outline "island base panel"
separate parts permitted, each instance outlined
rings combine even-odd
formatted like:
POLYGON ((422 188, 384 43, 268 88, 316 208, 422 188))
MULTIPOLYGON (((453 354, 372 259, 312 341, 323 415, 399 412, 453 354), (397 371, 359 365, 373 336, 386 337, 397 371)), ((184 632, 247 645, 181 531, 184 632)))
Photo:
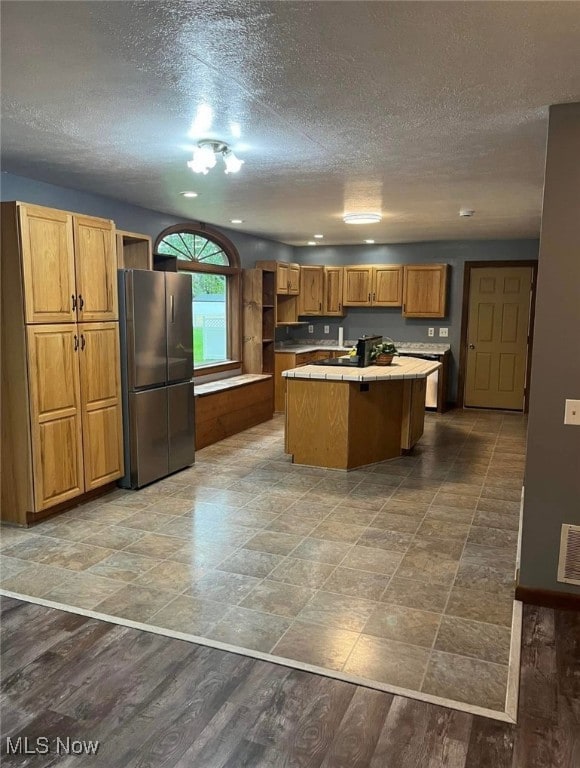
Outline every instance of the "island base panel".
MULTIPOLYGON (((287 379, 286 435, 286 451, 293 455, 293 463, 340 469, 350 469, 401 456, 403 413, 405 398, 405 390, 411 382, 400 380, 365 383, 323 380, 287 379)), ((413 399, 407 395, 407 402, 413 399)))

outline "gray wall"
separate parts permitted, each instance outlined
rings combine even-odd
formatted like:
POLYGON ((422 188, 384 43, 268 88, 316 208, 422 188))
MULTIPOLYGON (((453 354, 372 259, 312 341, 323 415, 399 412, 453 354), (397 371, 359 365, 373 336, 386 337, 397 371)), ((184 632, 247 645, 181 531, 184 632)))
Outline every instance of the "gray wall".
POLYGON ((281 334, 277 338, 337 338, 339 325, 344 328, 345 339, 355 339, 364 334, 381 334, 399 341, 415 341, 451 343, 452 363, 448 398, 451 402, 456 400, 460 341, 464 262, 469 261, 500 260, 535 260, 538 256, 538 240, 511 240, 507 241, 450 241, 414 243, 391 245, 325 247, 321 246, 294 248, 296 262, 303 264, 335 264, 339 265, 383 263, 445 263, 451 265, 451 274, 448 296, 448 313, 446 319, 404 319, 399 308, 385 308, 377 309, 349 308, 346 318, 312 318, 310 322, 314 327, 314 332, 309 334, 306 326, 281 334), (449 338, 439 337, 439 327, 449 328, 449 338), (435 327, 435 337, 429 338, 426 330, 430 327, 435 327), (330 325, 330 335, 323 334, 324 325, 330 325))
MULTIPOLYGON (((372 309, 350 308, 346 318, 312 318, 314 333, 309 335, 305 326, 297 330, 278 329, 276 337, 279 341, 297 338, 337 338, 339 325, 344 327, 345 339, 355 339, 364 334, 379 333, 401 341, 426 341, 451 343, 452 357, 448 400, 456 401, 463 281, 463 266, 466 260, 516 260, 537 259, 538 240, 432 242, 389 245, 324 247, 293 247, 231 229, 220 228, 237 246, 244 268, 253 267, 256 260, 296 261, 303 264, 426 263, 448 263, 451 268, 447 319, 403 319, 399 308, 372 309), (448 327, 448 339, 438 337, 438 327, 448 327), (436 328, 436 337, 428 338, 427 327, 436 328), (324 334, 323 326, 330 325, 330 334, 324 334)), ((2 172, 0 176, 0 200, 18 200, 113 219, 119 228, 150 235, 154 239, 164 228, 185 221, 167 214, 142 208, 109 198, 49 184, 2 172)))
MULTIPOLYGON (((16 200, 79 213, 113 219, 119 229, 150 235, 154 240, 164 229, 175 224, 182 223, 184 219, 132 205, 120 201, 95 194, 91 194, 38 181, 2 172, 0 176, 0 200, 5 201, 16 200)), ((293 247, 259 237, 225 228, 220 228, 232 241, 238 249, 243 267, 251 267, 258 259, 274 259, 280 261, 291 261, 293 257, 293 247)))
POLYGON ((580 587, 556 582, 561 523, 580 524, 580 426, 563 425, 565 398, 580 400, 580 103, 551 107, 550 111, 540 250, 528 436, 520 577, 520 586, 559 591, 580 595, 580 587))

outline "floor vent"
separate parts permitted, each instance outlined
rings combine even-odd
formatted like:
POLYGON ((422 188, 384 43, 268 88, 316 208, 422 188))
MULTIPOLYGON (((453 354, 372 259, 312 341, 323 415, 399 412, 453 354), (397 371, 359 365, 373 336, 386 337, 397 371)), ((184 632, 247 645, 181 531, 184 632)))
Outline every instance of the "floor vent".
POLYGON ((570 584, 580 585, 580 526, 564 524, 561 531, 561 539, 557 581, 570 584))

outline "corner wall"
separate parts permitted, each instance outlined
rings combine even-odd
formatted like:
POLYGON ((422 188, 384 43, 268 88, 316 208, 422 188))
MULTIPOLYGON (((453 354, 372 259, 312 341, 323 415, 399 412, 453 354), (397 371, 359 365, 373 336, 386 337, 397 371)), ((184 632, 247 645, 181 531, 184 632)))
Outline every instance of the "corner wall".
POLYGON ((538 277, 526 469, 520 573, 519 586, 530 589, 559 591, 580 596, 580 587, 556 582, 561 523, 580 524, 580 426, 563 425, 565 398, 580 399, 580 103, 552 106, 550 110, 538 277))

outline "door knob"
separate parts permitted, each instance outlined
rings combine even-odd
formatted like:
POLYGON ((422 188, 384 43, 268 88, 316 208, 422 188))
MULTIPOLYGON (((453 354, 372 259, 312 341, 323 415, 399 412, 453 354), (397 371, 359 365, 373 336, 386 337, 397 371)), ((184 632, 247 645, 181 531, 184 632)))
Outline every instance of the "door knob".
POLYGON ((475 349, 475 345, 473 344, 469 344, 469 348, 471 349, 475 349))

